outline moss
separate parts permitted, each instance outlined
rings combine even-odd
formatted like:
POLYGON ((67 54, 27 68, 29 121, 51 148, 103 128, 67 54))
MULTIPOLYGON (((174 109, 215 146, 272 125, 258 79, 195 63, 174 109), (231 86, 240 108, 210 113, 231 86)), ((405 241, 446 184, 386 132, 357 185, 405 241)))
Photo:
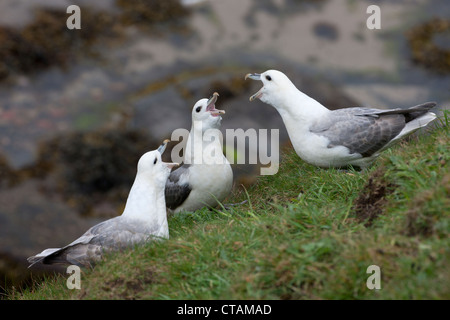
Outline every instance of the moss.
MULTIPOLYGON (((82 16, 81 29, 69 30, 66 25, 66 19, 68 15, 65 10, 53 9, 41 9, 37 10, 33 21, 21 29, 16 29, 0 26, 0 81, 7 79, 17 74, 32 74, 53 66, 65 68, 82 56, 97 56, 98 52, 94 51, 94 46, 99 39, 111 43, 113 39, 121 39, 125 26, 133 25, 153 30, 160 24, 166 24, 175 25, 190 14, 190 10, 181 5, 177 0, 159 1, 155 0, 149 1, 138 0, 130 1, 117 0, 118 13, 112 13, 93 9, 89 7, 81 7, 82 16)), ((186 28, 178 28, 179 32, 186 32, 186 28)))
POLYGON ((117 5, 121 11, 117 14, 113 14, 81 6, 82 18, 81 29, 69 30, 66 25, 66 19, 68 15, 64 10, 52 9, 41 9, 37 10, 33 21, 22 29, 16 29, 0 26, 0 81, 16 74, 32 74, 52 66, 67 67, 75 60, 84 55, 94 56, 99 54, 93 49, 95 44, 100 38, 104 41, 122 37, 123 25, 151 26, 152 28, 159 23, 174 23, 189 15, 190 11, 180 4, 178 0, 156 1, 124 1, 118 0, 117 5))
POLYGON ((42 60, 31 44, 27 43, 21 34, 17 31, 13 29, 4 27, 0 27, 0 80, 5 79, 12 74, 19 72, 28 73, 35 68, 35 62, 42 60))
POLYGON ((450 20, 436 18, 417 26, 410 30, 406 35, 411 51, 411 57, 413 62, 439 74, 448 74, 450 71, 450 50, 448 49, 439 47, 434 41, 435 36, 442 33, 450 33, 450 20))
POLYGON ((117 0, 116 3, 121 10, 120 19, 123 24, 128 25, 152 25, 162 23, 173 22, 181 18, 183 18, 189 15, 190 11, 177 0, 167 0, 163 1, 155 0, 117 0))
POLYGON ((105 36, 118 35, 117 29, 113 27, 114 18, 104 13, 91 11, 87 8, 82 8, 82 30, 69 30, 66 25, 67 12, 53 9, 42 9, 38 10, 32 22, 20 30, 0 26, 0 80, 4 80, 10 76, 20 73, 29 74, 54 66, 66 67, 80 55, 93 54, 91 47, 100 35, 105 36))

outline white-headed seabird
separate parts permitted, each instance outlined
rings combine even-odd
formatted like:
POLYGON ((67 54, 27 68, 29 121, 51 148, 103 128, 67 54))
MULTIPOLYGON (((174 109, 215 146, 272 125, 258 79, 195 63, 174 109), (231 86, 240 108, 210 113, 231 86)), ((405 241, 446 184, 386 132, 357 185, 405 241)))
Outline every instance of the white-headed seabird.
POLYGON ((110 219, 96 225, 91 228, 79 238, 63 248, 55 248, 47 249, 40 253, 27 259, 31 266, 37 263, 50 264, 70 264, 87 267, 93 265, 101 259, 104 253, 123 249, 155 239, 168 238, 169 234, 164 193, 165 184, 172 168, 179 164, 173 163, 166 163, 161 160, 161 155, 165 150, 168 139, 156 150, 145 153, 138 162, 136 178, 132 186, 122 215, 110 219))
POLYGON ((429 102, 405 109, 393 109, 385 110, 357 107, 340 109, 331 111, 315 100, 298 90, 286 75, 279 71, 269 70, 261 74, 247 74, 245 78, 262 81, 264 86, 255 94, 250 97, 250 101, 258 98, 262 101, 273 106, 281 115, 294 148, 299 157, 313 165, 326 168, 333 167, 346 167, 350 165, 362 168, 369 166, 380 153, 397 141, 425 126, 436 118, 436 114, 428 111, 437 105, 433 102, 429 102))
POLYGON ((215 104, 219 95, 215 92, 210 99, 201 99, 194 106, 192 110, 192 126, 188 138, 182 165, 171 173, 168 179, 165 190, 166 204, 172 213, 187 211, 191 212, 206 206, 211 207, 215 207, 230 193, 233 182, 233 173, 229 162, 223 154, 221 140, 213 138, 211 139, 204 137, 208 130, 215 130, 219 131, 221 124, 221 116, 225 111, 216 109, 215 104), (217 150, 216 154, 213 154, 212 150, 217 150))

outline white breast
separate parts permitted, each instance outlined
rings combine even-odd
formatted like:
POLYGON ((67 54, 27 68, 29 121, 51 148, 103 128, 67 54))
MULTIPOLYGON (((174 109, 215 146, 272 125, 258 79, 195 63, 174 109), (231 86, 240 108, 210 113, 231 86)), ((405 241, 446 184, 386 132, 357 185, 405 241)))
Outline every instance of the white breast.
POLYGON ((205 206, 217 206, 217 201, 222 202, 231 191, 233 180, 233 173, 230 165, 227 160, 226 163, 220 165, 216 164, 212 165, 204 164, 193 165, 190 169, 189 182, 192 190, 188 197, 181 206, 176 209, 175 212, 186 211, 194 211, 205 206))

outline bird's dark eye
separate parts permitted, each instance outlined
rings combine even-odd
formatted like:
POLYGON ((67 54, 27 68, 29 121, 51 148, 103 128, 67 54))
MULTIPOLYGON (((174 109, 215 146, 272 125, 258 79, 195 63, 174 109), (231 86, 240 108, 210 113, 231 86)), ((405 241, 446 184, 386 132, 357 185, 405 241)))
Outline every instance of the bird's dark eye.
POLYGON ((156 158, 155 157, 154 164, 156 164, 158 159, 156 158))
POLYGON ((272 79, 270 75, 266 75, 266 79, 269 81, 273 80, 272 79))
POLYGON ((196 108, 196 111, 197 113, 201 111, 202 107, 200 106, 196 108))

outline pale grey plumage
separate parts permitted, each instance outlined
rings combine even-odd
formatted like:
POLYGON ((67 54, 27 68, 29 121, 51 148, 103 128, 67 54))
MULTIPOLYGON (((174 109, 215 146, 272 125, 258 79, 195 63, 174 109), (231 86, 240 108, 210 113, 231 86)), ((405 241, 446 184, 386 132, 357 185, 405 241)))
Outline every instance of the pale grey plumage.
POLYGON ((406 123, 428 112, 432 108, 437 104, 430 102, 406 109, 396 109, 384 110, 358 107, 334 110, 311 125, 310 131, 318 135, 323 136, 329 139, 329 148, 342 145, 348 148, 351 153, 358 153, 365 157, 369 157, 381 150, 404 129, 406 123))
POLYGON ((247 74, 246 78, 262 81, 264 85, 258 92, 251 96, 250 100, 258 99, 275 107, 282 118, 293 146, 298 156, 310 164, 325 168, 354 166, 362 168, 368 167, 379 155, 384 150, 401 139, 426 126, 436 118, 436 114, 430 111, 437 103, 430 102, 406 109, 396 109, 384 110, 369 108, 347 108, 332 111, 310 97, 298 90, 285 74, 276 70, 269 70, 261 74, 247 74))
POLYGON ((152 234, 156 234, 161 225, 156 225, 148 226, 136 220, 119 216, 93 226, 79 238, 68 245, 55 251, 48 255, 44 256, 35 256, 28 258, 28 262, 31 263, 30 267, 36 263, 40 262, 46 264, 64 264, 69 263, 75 265, 87 267, 101 260, 102 256, 108 252, 122 250, 147 241, 152 239, 152 234))
POLYGON ((180 181, 189 181, 188 177, 189 173, 190 164, 184 164, 173 171, 170 175, 166 183, 165 192, 166 205, 169 209, 174 210, 181 205, 187 198, 191 192, 192 188, 188 182, 180 183, 180 181))
POLYGON ((132 186, 122 215, 100 223, 90 228, 80 237, 65 247, 47 249, 37 255, 27 258, 32 267, 35 263, 52 264, 72 264, 86 267, 91 266, 100 260, 106 252, 121 250, 155 239, 168 238, 169 234, 164 196, 164 187, 171 170, 177 163, 164 163, 160 158, 165 149, 168 141, 167 139, 162 146, 157 150, 145 153, 138 162, 136 178, 132 186))
POLYGON ((167 181, 165 191, 166 205, 171 213, 175 213, 197 210, 206 206, 214 207, 230 193, 233 181, 233 173, 229 162, 223 154, 222 147, 220 139, 215 138, 211 140, 202 138, 205 132, 210 133, 215 132, 220 134, 221 119, 220 114, 224 114, 224 111, 216 109, 215 104, 219 95, 215 92, 210 99, 201 99, 194 106, 191 113, 192 117, 192 125, 189 134, 183 159, 184 165, 172 172, 167 181), (215 152, 213 154, 218 156, 213 156, 211 152, 214 148, 215 152))

